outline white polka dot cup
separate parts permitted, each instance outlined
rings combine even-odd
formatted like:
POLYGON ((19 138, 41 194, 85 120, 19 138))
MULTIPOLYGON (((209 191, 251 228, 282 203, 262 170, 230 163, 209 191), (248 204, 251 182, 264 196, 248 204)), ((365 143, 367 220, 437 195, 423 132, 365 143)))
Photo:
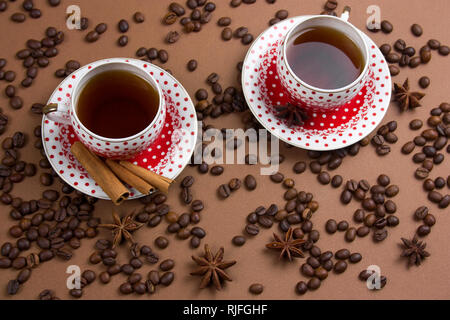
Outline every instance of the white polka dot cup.
POLYGON ((352 100, 363 87, 368 78, 369 72, 369 48, 361 33, 358 29, 348 22, 348 11, 345 11, 341 17, 337 17, 326 15, 315 15, 293 25, 282 41, 277 53, 277 71, 282 85, 293 102, 302 106, 308 110, 322 112, 339 107, 352 100), (344 87, 333 89, 324 89, 315 87, 305 82, 296 75, 289 64, 287 57, 287 48, 300 32, 309 28, 318 26, 325 26, 337 30, 345 35, 353 41, 361 52, 364 59, 364 66, 358 78, 344 87))
POLYGON ((68 104, 50 104, 44 107, 43 112, 50 120, 57 122, 69 124, 73 127, 74 131, 82 143, 93 152, 105 158, 126 160, 135 156, 147 148, 157 139, 163 128, 166 116, 166 106, 164 97, 161 88, 155 79, 139 64, 135 64, 132 59, 128 60, 118 59, 110 59, 96 62, 95 67, 88 66, 90 69, 76 81, 73 87, 73 93, 68 104), (85 127, 77 115, 77 105, 79 96, 83 89, 90 79, 103 72, 112 70, 121 70, 130 72, 140 77, 146 81, 157 91, 159 99, 159 105, 156 115, 148 126, 140 132, 132 136, 121 138, 111 138, 103 137, 94 133, 85 127))

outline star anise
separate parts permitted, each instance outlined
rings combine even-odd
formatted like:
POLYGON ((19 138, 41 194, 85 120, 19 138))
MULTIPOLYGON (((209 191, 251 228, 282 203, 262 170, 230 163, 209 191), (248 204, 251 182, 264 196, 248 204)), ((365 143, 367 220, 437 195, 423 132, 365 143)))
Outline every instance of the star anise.
POLYGON ((286 233, 283 241, 277 234, 273 233, 274 241, 267 244, 266 245, 267 248, 272 249, 281 250, 279 258, 283 258, 285 255, 291 262, 293 257, 304 257, 303 252, 298 247, 302 244, 306 242, 305 240, 301 239, 293 239, 293 230, 294 229, 290 228, 286 233))
POLYGON ((114 236, 113 243, 113 248, 120 244, 124 237, 129 243, 133 244, 134 240, 131 233, 142 227, 142 224, 137 222, 133 219, 134 217, 134 213, 129 214, 122 218, 120 218, 118 214, 113 211, 112 215, 114 223, 110 224, 99 224, 98 227, 112 230, 113 238, 114 236))
POLYGON ((403 112, 409 109, 413 109, 421 106, 419 101, 426 95, 423 93, 414 91, 410 91, 409 82, 408 77, 401 86, 400 84, 394 83, 394 99, 399 105, 403 112))
POLYGON ((307 115, 299 106, 292 104, 288 102, 286 105, 278 105, 274 106, 275 112, 276 117, 287 120, 287 125, 289 128, 293 126, 299 126, 303 125, 305 120, 307 120, 307 115))
POLYGON ((237 261, 223 261, 224 249, 222 246, 214 256, 206 243, 204 250, 205 250, 204 256, 197 257, 192 255, 192 259, 200 266, 197 269, 190 273, 192 275, 199 275, 203 276, 202 280, 200 284, 200 288, 202 289, 206 287, 212 282, 218 291, 222 288, 221 282, 224 280, 231 281, 233 280, 231 278, 224 270, 234 265, 237 261))
POLYGON ((419 241, 416 234, 413 239, 409 240, 401 237, 403 243, 402 245, 403 251, 401 255, 402 257, 406 257, 409 259, 408 264, 409 266, 414 265, 419 266, 425 258, 430 256, 429 252, 425 251, 426 245, 423 241, 419 241))

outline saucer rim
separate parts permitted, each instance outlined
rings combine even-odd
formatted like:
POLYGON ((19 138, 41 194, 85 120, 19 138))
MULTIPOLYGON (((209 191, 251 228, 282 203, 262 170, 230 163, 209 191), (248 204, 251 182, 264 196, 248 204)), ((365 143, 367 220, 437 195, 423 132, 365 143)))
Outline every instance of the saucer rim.
MULTIPOLYGON (((373 132, 383 120, 389 108, 392 94, 392 78, 388 70, 387 74, 390 78, 386 81, 389 85, 389 99, 386 99, 386 106, 382 116, 380 117, 378 122, 374 126, 373 130, 358 137, 359 139, 353 142, 342 145, 323 147, 325 146, 317 146, 313 145, 307 146, 299 146, 295 140, 288 140, 276 132, 278 130, 273 130, 264 122, 260 120, 256 113, 256 110, 252 107, 253 103, 250 102, 247 96, 247 90, 243 90, 244 97, 249 108, 253 115, 264 128, 272 135, 278 139, 288 144, 301 149, 315 151, 332 151, 348 147, 360 141, 365 138, 373 132)), ((261 32, 249 48, 243 61, 243 71, 241 77, 241 83, 243 88, 245 88, 245 83, 247 73, 244 67, 247 63, 252 50, 255 48, 260 38, 270 30, 276 26, 284 23, 288 20, 296 20, 305 19, 315 15, 303 15, 288 18, 273 25, 261 32)), ((381 52, 371 38, 359 29, 359 31, 364 38, 366 38, 372 42, 375 46, 374 50, 378 50, 382 56, 381 52)), ((385 68, 387 71, 387 63, 385 68)), ((285 127, 289 129, 291 128, 285 127)))
MULTIPOLYGON (((144 62, 159 70, 157 71, 163 72, 174 80, 174 82, 178 84, 178 88, 190 99, 187 102, 189 106, 192 109, 194 116, 191 120, 195 123, 193 131, 195 132, 194 137, 192 140, 194 145, 182 166, 180 169, 175 171, 169 178, 174 180, 182 173, 189 163, 194 150, 198 135, 198 130, 197 123, 198 121, 193 102, 188 92, 178 79, 177 79, 171 74, 162 68, 149 62, 144 62)), ((110 197, 105 194, 89 194, 85 192, 78 187, 71 183, 61 174, 56 169, 52 160, 49 156, 46 144, 44 140, 44 136, 45 120, 51 120, 46 117, 47 116, 43 114, 41 124, 41 138, 46 156, 52 168, 63 181, 74 189, 88 196, 103 200, 111 200, 110 197)), ((55 88, 47 101, 47 105, 51 102, 61 84, 74 74, 93 63, 106 60, 111 60, 120 59, 143 63, 143 61, 135 58, 119 57, 110 58, 102 59, 87 63, 82 67, 76 70, 60 81, 55 88)), ((143 194, 136 190, 136 193, 125 200, 132 200, 141 198, 148 195, 143 194)), ((156 190, 148 194, 149 195, 159 191, 156 188, 156 190)), ((164 94, 164 99, 167 101, 164 94)), ((158 137, 162 134, 160 133, 158 137)))

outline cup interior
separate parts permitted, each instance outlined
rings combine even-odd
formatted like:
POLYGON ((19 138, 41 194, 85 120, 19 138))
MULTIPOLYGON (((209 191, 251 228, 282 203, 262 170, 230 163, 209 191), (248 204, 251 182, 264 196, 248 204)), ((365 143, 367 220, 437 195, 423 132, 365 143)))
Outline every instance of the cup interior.
POLYGON ((161 89, 153 77, 144 70, 143 69, 131 64, 123 62, 106 62, 94 68, 86 73, 79 81, 75 87, 72 97, 72 106, 74 114, 78 123, 82 125, 84 129, 94 136, 103 140, 107 140, 118 141, 132 139, 146 131, 157 121, 157 115, 160 114, 164 104, 163 99, 163 95, 161 89), (79 97, 83 90, 92 78, 104 72, 111 71, 117 71, 115 70, 129 72, 141 78, 153 87, 157 93, 158 101, 158 108, 155 116, 145 129, 129 137, 115 138, 102 137, 92 132, 87 128, 84 125, 79 118, 77 113, 79 97))
POLYGON ((294 78, 305 86, 314 90, 331 92, 336 91, 344 90, 348 87, 350 87, 359 82, 367 71, 369 63, 369 50, 366 43, 360 33, 358 29, 348 22, 340 18, 331 16, 322 15, 320 16, 315 16, 300 23, 296 26, 287 34, 286 39, 283 45, 283 51, 282 53, 285 58, 286 64, 289 71, 294 78), (352 82, 341 88, 329 89, 325 89, 317 88, 305 82, 296 75, 287 58, 287 50, 292 43, 297 37, 303 31, 315 27, 327 27, 335 30, 341 33, 353 41, 363 57, 363 67, 359 75, 359 77, 352 82))

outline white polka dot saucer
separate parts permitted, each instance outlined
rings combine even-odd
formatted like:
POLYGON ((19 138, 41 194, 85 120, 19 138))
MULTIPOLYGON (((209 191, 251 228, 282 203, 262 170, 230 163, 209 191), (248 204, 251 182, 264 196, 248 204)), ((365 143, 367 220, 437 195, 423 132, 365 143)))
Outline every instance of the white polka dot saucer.
MULTIPOLYGON (((123 58, 107 59, 107 61, 124 61, 141 67, 147 70, 161 86, 167 106, 167 113, 164 127, 160 135, 153 144, 130 161, 140 166, 171 179, 175 179, 182 171, 190 160, 197 138, 197 120, 194 106, 188 94, 182 85, 172 76, 164 70, 156 66, 140 60, 123 58)), ((71 153, 70 147, 78 139, 73 130, 72 126, 52 121, 44 116, 42 122, 42 136, 44 149, 53 168, 65 182, 77 190, 94 197, 105 199, 109 198, 71 153)), ((70 104, 72 90, 76 81, 89 69, 95 66, 99 62, 94 62, 79 69, 62 81, 50 97, 48 103, 70 104)), ((144 195, 131 188, 130 193, 130 199, 142 197, 144 195)))
POLYGON ((377 46, 368 36, 361 32, 368 43, 370 58, 370 65, 369 78, 363 88, 352 101, 327 112, 308 112, 308 119, 303 126, 287 127, 287 121, 276 117, 273 106, 286 104, 289 100, 289 96, 281 84, 276 71, 277 49, 292 25, 301 21, 309 16, 301 16, 287 19, 267 29, 256 39, 250 48, 244 61, 242 75, 242 84, 245 97, 251 111, 258 120, 270 133, 286 143, 304 149, 322 151, 338 149, 351 145, 362 139, 372 132, 382 120, 389 106, 391 95, 391 78, 387 63, 377 46))

